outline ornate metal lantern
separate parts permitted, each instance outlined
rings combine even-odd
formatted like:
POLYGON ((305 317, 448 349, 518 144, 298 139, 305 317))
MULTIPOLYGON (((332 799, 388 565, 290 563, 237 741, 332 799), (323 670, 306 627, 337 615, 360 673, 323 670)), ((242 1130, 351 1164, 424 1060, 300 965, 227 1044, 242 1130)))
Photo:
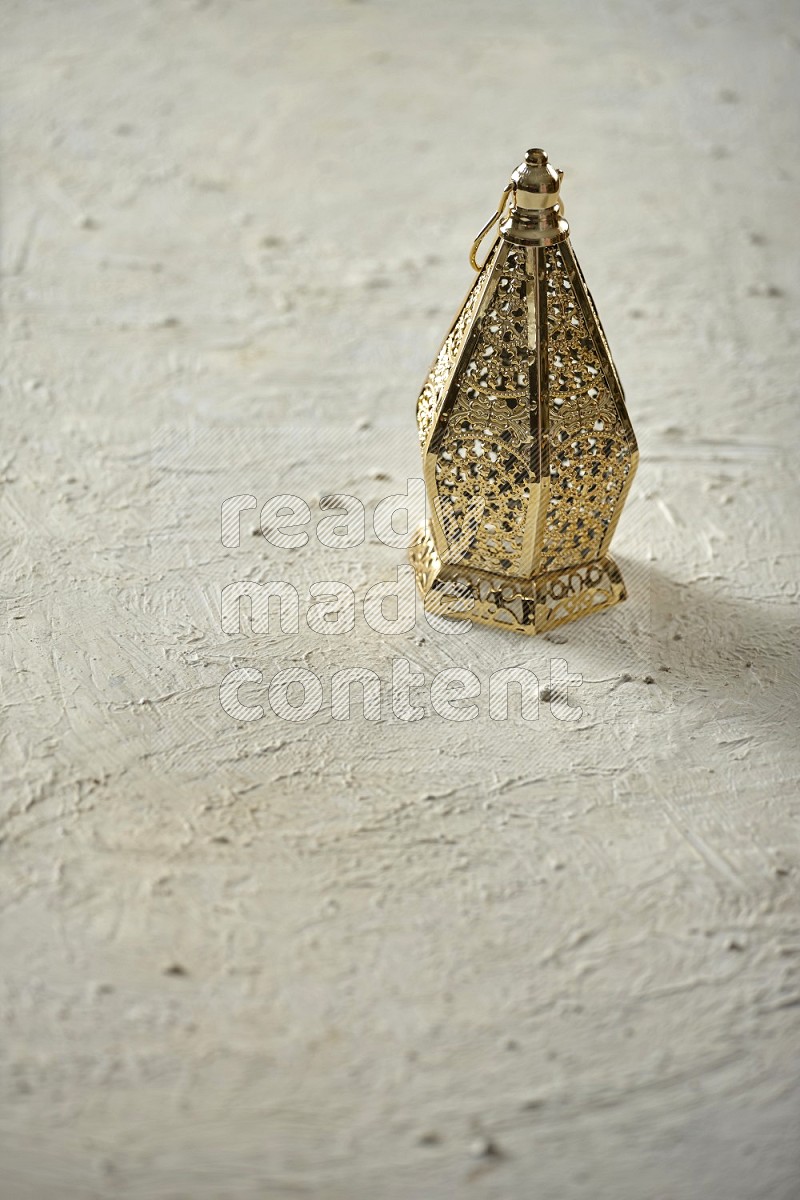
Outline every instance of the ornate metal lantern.
POLYGON ((552 169, 543 150, 533 148, 513 174, 496 213, 475 240, 470 259, 478 274, 452 325, 421 392, 416 410, 430 518, 411 543, 410 556, 427 610, 525 633, 538 633, 617 603, 627 595, 618 569, 607 551, 638 462, 637 444, 624 404, 623 391, 592 299, 571 246, 560 193, 562 172, 552 169), (475 257, 481 242, 497 220, 500 229, 485 263, 479 268, 475 257))

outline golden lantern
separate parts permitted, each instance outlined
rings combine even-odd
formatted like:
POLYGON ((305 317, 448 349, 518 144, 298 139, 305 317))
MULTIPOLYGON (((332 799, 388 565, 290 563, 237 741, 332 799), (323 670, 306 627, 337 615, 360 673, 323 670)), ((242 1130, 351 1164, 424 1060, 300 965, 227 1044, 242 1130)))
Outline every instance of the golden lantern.
POLYGON ((607 551, 636 469, 638 453, 621 386, 595 307, 571 245, 560 192, 562 172, 552 169, 543 150, 533 148, 512 175, 496 212, 473 244, 470 260, 478 273, 428 375, 416 406, 429 517, 412 541, 409 554, 427 610, 525 633, 538 633, 612 605, 626 597, 622 576, 607 551), (478 247, 497 221, 498 235, 482 267, 475 261, 478 247))

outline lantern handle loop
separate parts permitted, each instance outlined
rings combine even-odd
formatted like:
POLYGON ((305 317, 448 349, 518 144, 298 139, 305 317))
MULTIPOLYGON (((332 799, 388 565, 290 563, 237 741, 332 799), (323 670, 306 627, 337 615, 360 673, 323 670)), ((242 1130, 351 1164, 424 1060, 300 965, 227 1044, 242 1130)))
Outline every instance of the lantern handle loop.
POLYGON ((488 259, 488 254, 482 265, 477 262, 477 254, 482 242, 494 224, 502 219, 504 209, 510 194, 514 187, 515 182, 511 181, 504 190, 496 211, 483 227, 475 239, 470 250, 469 260, 471 265, 476 272, 480 271, 488 259))

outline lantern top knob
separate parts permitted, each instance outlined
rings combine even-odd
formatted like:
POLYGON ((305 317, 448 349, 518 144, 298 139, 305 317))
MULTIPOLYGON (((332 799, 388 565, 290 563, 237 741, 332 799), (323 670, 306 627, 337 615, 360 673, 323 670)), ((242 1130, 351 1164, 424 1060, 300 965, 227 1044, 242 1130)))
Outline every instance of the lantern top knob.
POLYGON ((528 150, 524 161, 516 168, 511 177, 513 185, 518 195, 517 204, 523 207, 541 207, 557 202, 562 173, 549 165, 547 154, 542 149, 537 148, 528 150), (525 196, 520 197, 518 193, 527 193, 534 197, 547 197, 546 201, 541 200, 527 201, 525 196))

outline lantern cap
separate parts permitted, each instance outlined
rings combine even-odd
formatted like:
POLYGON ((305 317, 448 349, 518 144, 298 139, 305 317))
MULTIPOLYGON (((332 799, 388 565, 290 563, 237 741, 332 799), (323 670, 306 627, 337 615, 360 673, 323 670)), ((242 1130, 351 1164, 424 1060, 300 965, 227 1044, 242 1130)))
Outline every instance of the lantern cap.
MULTIPOLYGON (((541 149, 536 148, 528 150, 524 161, 512 173, 512 182, 517 193, 529 193, 537 197, 552 196, 554 204, 558 195, 562 174, 549 165, 547 153, 541 149)), ((526 203, 523 195, 517 202, 521 207, 542 207, 541 203, 535 205, 526 203)))
POLYGON ((500 232, 508 240, 521 245, 544 246, 556 244, 568 237, 569 227, 564 217, 564 206, 560 196, 560 187, 564 172, 551 166, 545 151, 539 148, 527 150, 525 159, 512 173, 509 186, 511 205, 507 215, 500 225, 500 232))
POLYGON ((569 226, 564 216, 564 205, 559 193, 564 171, 550 167, 546 152, 539 147, 527 150, 525 159, 512 173, 495 212, 485 224, 473 242, 468 260, 476 271, 481 269, 477 259, 478 250, 485 236, 499 219, 499 233, 512 243, 528 246, 546 246, 556 244, 568 238, 569 226))

